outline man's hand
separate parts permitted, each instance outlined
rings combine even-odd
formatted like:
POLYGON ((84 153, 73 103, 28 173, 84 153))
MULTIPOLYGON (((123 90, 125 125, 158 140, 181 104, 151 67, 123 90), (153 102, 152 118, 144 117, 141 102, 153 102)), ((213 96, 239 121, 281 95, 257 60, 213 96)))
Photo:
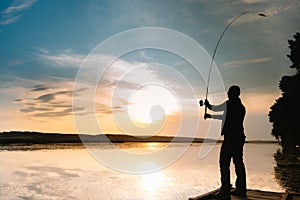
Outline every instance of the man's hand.
POLYGON ((211 115, 206 113, 205 112, 204 119, 211 118, 211 115))
POLYGON ((211 105, 207 99, 205 99, 204 105, 208 106, 206 107, 210 109, 211 109, 211 105))

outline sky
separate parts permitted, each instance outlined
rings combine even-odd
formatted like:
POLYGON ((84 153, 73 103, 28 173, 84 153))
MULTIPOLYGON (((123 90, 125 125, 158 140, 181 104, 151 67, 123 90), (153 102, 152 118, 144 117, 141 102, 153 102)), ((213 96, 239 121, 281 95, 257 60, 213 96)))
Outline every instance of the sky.
POLYGON ((199 108, 198 101, 205 98, 206 86, 210 60, 220 35, 228 23, 241 13, 249 11, 234 22, 226 32, 219 45, 214 61, 208 99, 213 104, 219 104, 226 100, 226 91, 230 85, 237 84, 242 88, 241 98, 247 110, 245 121, 245 130, 248 140, 272 140, 271 125, 268 121, 269 108, 281 94, 277 84, 283 75, 295 73, 289 68, 291 64, 286 56, 289 52, 287 40, 300 30, 299 17, 300 2, 296 0, 168 0, 161 1, 127 0, 104 1, 100 0, 71 1, 29 0, 2 0, 0 6, 0 131, 33 131, 71 133, 119 133, 135 135, 177 135, 179 128, 182 135, 201 137, 205 137, 210 126, 219 135, 220 124, 203 119, 203 108, 199 108), (146 40, 148 47, 136 48, 146 40), (176 49, 177 52, 168 51, 168 47, 176 49), (260 17, 258 13, 263 13, 268 17, 260 17))

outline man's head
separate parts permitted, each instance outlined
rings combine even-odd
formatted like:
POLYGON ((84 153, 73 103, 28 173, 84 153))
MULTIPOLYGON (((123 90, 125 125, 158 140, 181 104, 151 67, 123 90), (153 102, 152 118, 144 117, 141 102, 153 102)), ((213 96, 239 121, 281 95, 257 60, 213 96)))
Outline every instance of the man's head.
POLYGON ((239 97, 240 93, 240 87, 236 85, 231 86, 228 90, 227 95, 228 93, 228 98, 231 99, 235 99, 239 97))

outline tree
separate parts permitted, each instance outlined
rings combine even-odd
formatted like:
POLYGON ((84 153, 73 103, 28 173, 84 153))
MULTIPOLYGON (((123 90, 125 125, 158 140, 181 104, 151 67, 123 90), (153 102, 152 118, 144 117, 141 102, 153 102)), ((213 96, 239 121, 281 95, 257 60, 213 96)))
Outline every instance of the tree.
POLYGON ((277 99, 270 109, 269 116, 269 121, 273 124, 272 135, 281 141, 282 146, 285 148, 295 147, 299 148, 300 144, 300 33, 296 33, 294 36, 294 40, 288 40, 290 50, 290 54, 287 56, 293 64, 289 67, 296 70, 296 74, 292 76, 283 76, 279 83, 279 87, 282 92, 282 96, 277 99))

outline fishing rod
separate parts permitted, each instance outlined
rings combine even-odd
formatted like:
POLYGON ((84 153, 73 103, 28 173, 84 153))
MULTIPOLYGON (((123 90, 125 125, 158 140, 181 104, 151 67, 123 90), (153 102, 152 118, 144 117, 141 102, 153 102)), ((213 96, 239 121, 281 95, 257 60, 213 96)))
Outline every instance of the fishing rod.
POLYGON ((210 65, 209 70, 207 82, 206 87, 206 92, 205 99, 203 103, 203 100, 201 100, 199 102, 200 106, 201 106, 205 105, 205 111, 204 118, 205 119, 206 119, 207 109, 207 105, 204 103, 206 101, 207 101, 209 86, 211 73, 214 59, 219 45, 221 40, 223 37, 225 33, 234 22, 239 18, 244 15, 248 13, 250 11, 246 11, 237 16, 233 19, 230 22, 225 28, 223 32, 221 34, 219 38, 215 48, 213 54, 210 65))

